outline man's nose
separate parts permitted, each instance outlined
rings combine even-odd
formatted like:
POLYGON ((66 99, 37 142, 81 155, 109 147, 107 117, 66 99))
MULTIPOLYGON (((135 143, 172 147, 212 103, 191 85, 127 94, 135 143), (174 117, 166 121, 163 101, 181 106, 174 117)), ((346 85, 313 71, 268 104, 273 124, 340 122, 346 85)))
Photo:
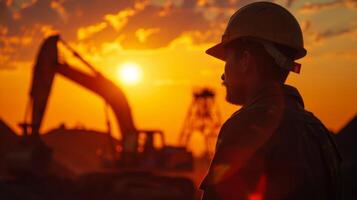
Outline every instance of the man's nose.
POLYGON ((224 81, 225 79, 225 75, 223 73, 221 76, 221 80, 224 81))

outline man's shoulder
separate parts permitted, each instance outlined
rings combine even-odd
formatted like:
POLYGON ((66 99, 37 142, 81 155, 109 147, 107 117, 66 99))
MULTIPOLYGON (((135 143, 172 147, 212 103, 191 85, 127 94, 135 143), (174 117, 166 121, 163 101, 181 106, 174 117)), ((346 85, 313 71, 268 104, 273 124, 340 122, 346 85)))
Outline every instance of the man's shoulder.
POLYGON ((311 112, 302 108, 303 109, 296 109, 298 110, 290 109, 286 109, 285 112, 285 118, 287 122, 294 122, 298 124, 301 123, 307 124, 324 126, 320 119, 317 117, 311 112))
POLYGON ((243 108, 238 111, 231 116, 224 124, 222 128, 222 132, 234 132, 234 134, 248 134, 254 132, 254 133, 271 135, 275 132, 279 130, 281 131, 287 129, 292 130, 296 126, 301 128, 308 124, 313 126, 317 126, 324 127, 323 123, 311 112, 308 111, 303 108, 299 109, 292 109, 286 106, 276 105, 259 104, 247 108, 243 108))
POLYGON ((267 123, 275 122, 273 121, 276 120, 280 120, 284 115, 285 110, 283 106, 274 105, 262 104, 255 104, 257 105, 253 105, 246 108, 242 108, 233 114, 225 123, 229 126, 240 126, 245 127, 243 126, 257 125, 255 126, 263 125, 267 123))
POLYGON ((277 129, 280 124, 283 113, 283 108, 279 107, 269 106, 254 106, 256 107, 243 108, 231 116, 224 124, 221 129, 220 136, 223 140, 233 142, 237 142, 241 141, 249 144, 248 140, 249 141, 256 141, 265 140, 271 136, 277 129))

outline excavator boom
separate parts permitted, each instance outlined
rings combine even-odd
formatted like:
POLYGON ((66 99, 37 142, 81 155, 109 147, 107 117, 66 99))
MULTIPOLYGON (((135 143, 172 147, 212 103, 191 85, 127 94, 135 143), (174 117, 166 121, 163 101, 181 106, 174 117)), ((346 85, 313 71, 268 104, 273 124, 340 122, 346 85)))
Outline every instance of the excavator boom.
POLYGON ((93 92, 103 98, 113 110, 123 138, 123 150, 127 152, 132 152, 136 151, 137 145, 136 146, 137 136, 137 130, 135 127, 130 107, 128 102, 122 90, 111 81, 98 73, 95 75, 89 75, 78 70, 65 64, 59 64, 55 67, 57 68, 57 72, 72 81, 93 92))
MULTIPOLYGON (((36 64, 34 68, 32 86, 30 95, 32 100, 32 135, 35 136, 39 134, 39 131, 46 107, 52 86, 55 74, 58 73, 95 93, 104 99, 112 109, 114 113, 122 135, 122 151, 128 153, 135 153, 137 150, 137 130, 135 127, 129 104, 122 90, 111 81, 103 76, 98 72, 95 71, 94 76, 80 71, 66 64, 62 64, 58 63, 58 53, 57 44, 60 40, 59 35, 49 37, 45 40, 41 47, 38 55, 36 64)), ((75 54, 78 58, 79 54, 75 53, 75 54)), ((94 71, 93 66, 90 70, 94 71)), ((85 64, 89 65, 87 62, 85 64)))
POLYGON ((53 81, 55 73, 55 68, 51 67, 57 62, 57 52, 58 54, 57 46, 57 42, 60 37, 56 35, 48 38, 44 42, 38 54, 36 63, 33 70, 33 77, 31 89, 30 94, 32 106, 31 126, 32 130, 31 132, 33 136, 39 136, 39 131, 45 111, 48 100, 52 86, 53 81))

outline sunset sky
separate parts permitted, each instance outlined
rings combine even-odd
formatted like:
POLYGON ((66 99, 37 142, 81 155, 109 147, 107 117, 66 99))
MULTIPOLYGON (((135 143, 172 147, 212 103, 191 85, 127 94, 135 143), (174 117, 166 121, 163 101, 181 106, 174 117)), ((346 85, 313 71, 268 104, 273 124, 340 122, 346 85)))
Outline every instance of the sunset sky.
MULTIPOLYGON (((20 133, 17 124, 23 120, 28 99, 33 66, 38 48, 44 38, 54 33, 60 33, 63 39, 79 52, 102 73, 120 86, 125 92, 132 108, 136 126, 140 128, 162 129, 171 144, 176 141, 192 98, 192 89, 207 86, 215 89, 217 93, 217 104, 225 120, 239 107, 227 104, 224 99, 225 91, 221 84, 220 77, 223 71, 223 62, 208 56, 204 52, 207 48, 219 41, 230 15, 240 7, 254 1, 244 0, 141 0, 0 0, 0 118, 20 133), (141 76, 140 81, 134 84, 126 84, 120 79, 119 70, 127 62, 136 64, 140 69, 141 76)), ((357 0, 306 1, 302 0, 275 1, 286 7, 296 16, 303 30, 308 55, 299 61, 302 65, 301 75, 292 74, 288 79, 288 83, 296 86, 304 97, 306 108, 316 114, 332 131, 338 131, 357 111, 357 0)), ((104 103, 101 98, 58 75, 55 79, 54 85, 42 128, 42 133, 64 122, 68 127, 83 126, 90 129, 106 130, 105 122, 104 103)))

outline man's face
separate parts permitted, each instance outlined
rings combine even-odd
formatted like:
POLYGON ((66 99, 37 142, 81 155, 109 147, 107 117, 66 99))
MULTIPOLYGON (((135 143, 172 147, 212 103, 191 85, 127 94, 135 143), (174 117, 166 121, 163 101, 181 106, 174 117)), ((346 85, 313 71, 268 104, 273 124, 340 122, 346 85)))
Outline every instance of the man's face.
POLYGON ((244 104, 246 98, 247 70, 248 64, 247 60, 249 56, 249 53, 245 51, 241 55, 237 55, 236 51, 233 49, 226 49, 226 61, 224 70, 224 74, 222 76, 223 84, 226 88, 226 99, 229 103, 240 105, 244 104))

